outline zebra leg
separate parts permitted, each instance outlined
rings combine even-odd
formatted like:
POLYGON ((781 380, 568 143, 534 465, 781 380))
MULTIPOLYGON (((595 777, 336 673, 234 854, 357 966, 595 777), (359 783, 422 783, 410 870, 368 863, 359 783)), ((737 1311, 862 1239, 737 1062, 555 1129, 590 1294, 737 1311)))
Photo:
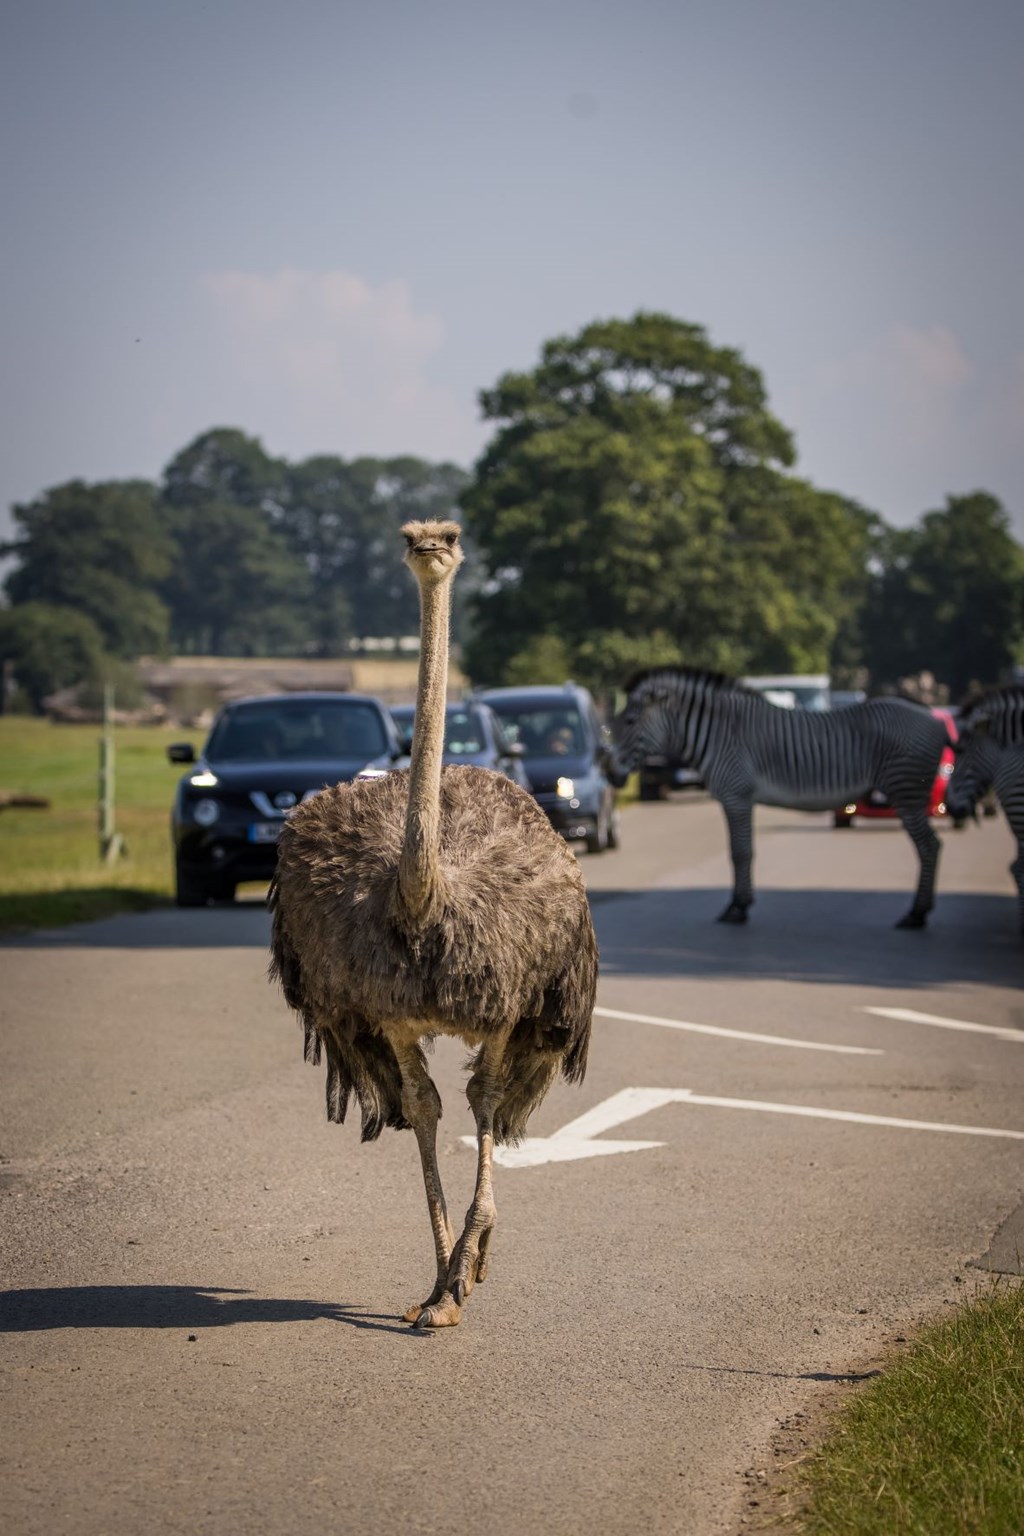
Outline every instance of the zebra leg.
POLYGON ((1014 876, 1018 890, 1018 906, 1020 927, 1022 938, 1024 938, 1024 839, 1018 839, 1018 855, 1015 861, 1010 865, 1010 872, 1014 876))
POLYGON ((753 837, 752 830, 753 808, 751 801, 722 803, 728 826, 731 860, 733 865, 734 885, 732 899, 716 920, 720 922, 739 925, 746 923, 749 909, 754 900, 751 875, 753 851, 753 837))
POLYGON ((930 824, 927 812, 922 807, 911 810, 896 808, 905 829, 915 845, 920 862, 920 875, 912 907, 896 924, 897 928, 912 929, 925 928, 928 916, 934 905, 934 890, 941 843, 930 824))

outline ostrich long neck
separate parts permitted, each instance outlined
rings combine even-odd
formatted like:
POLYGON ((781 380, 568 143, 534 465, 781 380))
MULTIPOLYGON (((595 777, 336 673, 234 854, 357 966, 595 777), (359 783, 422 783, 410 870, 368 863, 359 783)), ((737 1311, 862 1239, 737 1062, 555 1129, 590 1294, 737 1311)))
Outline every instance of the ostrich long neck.
POLYGON ((445 727, 450 597, 450 579, 435 583, 420 582, 421 620, 420 657, 405 832, 399 868, 399 887, 405 906, 413 918, 426 918, 437 892, 440 814, 440 789, 445 727))

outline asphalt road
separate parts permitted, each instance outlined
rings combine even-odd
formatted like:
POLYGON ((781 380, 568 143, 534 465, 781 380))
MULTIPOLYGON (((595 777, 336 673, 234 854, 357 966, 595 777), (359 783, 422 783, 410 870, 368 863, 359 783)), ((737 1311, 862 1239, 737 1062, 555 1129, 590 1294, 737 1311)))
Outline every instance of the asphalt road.
MULTIPOLYGON (((803 1409, 827 1383, 862 1370, 894 1334, 983 1279, 970 1262, 1014 1268, 1024 1172, 1024 951, 1017 939, 1005 824, 944 832, 939 907, 926 933, 893 931, 913 886, 913 851, 895 825, 833 831, 826 818, 759 812, 756 907, 745 930, 715 925, 729 879, 718 807, 684 800, 628 809, 620 852, 584 859, 601 943, 602 975, 589 1074, 582 1088, 557 1087, 535 1117, 521 1164, 498 1169, 495 1260, 457 1328, 423 1336, 397 1320, 430 1287, 432 1250, 414 1140, 389 1132, 372 1147, 324 1120, 322 1071, 302 1064, 300 1031, 265 978, 267 919, 258 905, 194 913, 161 910, 0 947, 0 1337, 3 1523, 7 1536, 152 1532, 304 1536, 325 1532, 711 1533, 736 1531, 778 1420, 803 1409), (602 1142, 643 1144, 600 1155, 602 1142)), ((441 1043, 434 1061, 444 1100, 440 1165, 453 1210, 465 1209, 474 1171, 458 1050, 441 1043)))

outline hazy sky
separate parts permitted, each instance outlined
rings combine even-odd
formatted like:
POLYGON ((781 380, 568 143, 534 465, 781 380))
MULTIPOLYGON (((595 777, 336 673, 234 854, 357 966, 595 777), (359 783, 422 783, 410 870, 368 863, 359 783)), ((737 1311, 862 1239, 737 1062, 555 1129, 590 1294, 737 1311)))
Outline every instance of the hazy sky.
POLYGON ((0 527, 9 527, 5 508, 67 478, 153 477, 196 434, 215 425, 238 425, 284 456, 409 452, 470 463, 485 440, 475 396, 504 370, 531 366, 544 338, 651 307, 700 323, 763 370, 774 410, 796 433, 800 472, 905 523, 953 494, 982 486, 1001 496, 1024 535, 1024 7, 1019 0, 567 0, 563 2, 268 0, 11 0, 0 34, 4 280, 0 300, 0 527))

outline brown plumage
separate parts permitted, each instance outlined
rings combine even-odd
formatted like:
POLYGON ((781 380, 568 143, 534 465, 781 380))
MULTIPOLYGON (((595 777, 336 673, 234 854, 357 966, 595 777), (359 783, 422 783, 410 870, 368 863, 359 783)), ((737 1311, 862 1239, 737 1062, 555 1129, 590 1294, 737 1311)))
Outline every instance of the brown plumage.
POLYGON ((328 1118, 342 1121, 353 1093, 361 1109, 363 1140, 375 1139, 385 1126, 414 1129, 419 1146, 435 1243, 437 1281, 429 1299, 405 1314, 423 1327, 456 1323, 473 1282, 484 1278, 495 1215, 490 1183, 493 1142, 516 1141, 559 1070, 571 1082, 584 1076, 597 975, 597 951, 584 886, 575 858, 531 797, 504 776, 476 767, 442 767, 450 582, 461 561, 457 524, 406 525, 407 562, 421 588, 421 659, 411 770, 327 789, 294 811, 283 831, 273 891, 272 971, 305 1026, 307 1058, 327 1061, 328 1118), (476 1049, 467 1093, 477 1121, 479 1151, 476 1193, 457 1243, 448 1220, 434 1152, 440 1101, 426 1068, 423 1048, 438 1034, 454 1035, 476 1049))

